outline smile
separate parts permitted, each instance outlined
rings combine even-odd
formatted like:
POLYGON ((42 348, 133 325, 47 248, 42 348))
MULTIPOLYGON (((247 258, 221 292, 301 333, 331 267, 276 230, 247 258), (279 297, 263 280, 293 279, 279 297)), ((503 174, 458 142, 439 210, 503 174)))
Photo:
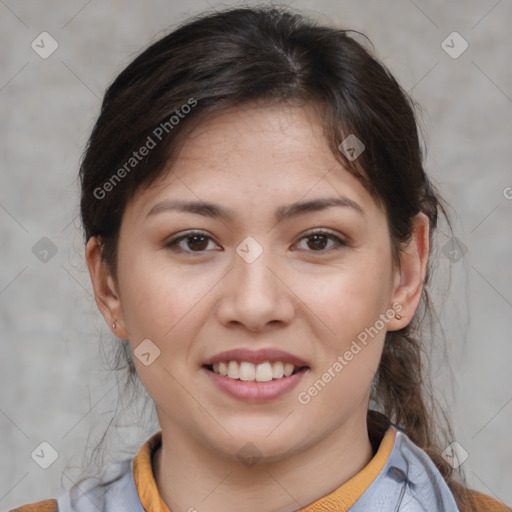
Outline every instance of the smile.
MULTIPOLYGON (((284 365, 280 368, 282 363, 260 363, 260 365, 248 364, 254 367, 261 366, 268 379, 269 367, 273 369, 276 364, 276 375, 283 373, 281 377, 272 377, 270 380, 262 381, 257 380, 256 372, 256 368, 244 370, 245 365, 244 362, 239 363, 235 361, 231 361, 228 363, 219 363, 218 373, 214 372, 213 367, 203 366, 199 370, 210 380, 208 381, 214 385, 213 389, 222 391, 225 394, 240 401, 252 403, 258 402, 262 403, 272 401, 284 396, 295 388, 303 377, 311 370, 308 366, 296 367, 292 365, 292 373, 287 376, 284 372, 284 365), (220 374, 220 368, 228 370, 230 367, 230 362, 232 371, 240 372, 239 366, 241 367, 242 377, 247 370, 246 378, 254 376, 251 380, 242 380, 239 373, 232 373, 233 377, 220 374)), ((287 373, 290 373, 290 367, 287 367, 287 373)))
POLYGON ((278 361, 272 363, 268 361, 258 364, 245 361, 240 362, 232 360, 230 361, 223 361, 206 366, 209 370, 216 374, 227 377, 234 380, 263 382, 267 382, 280 379, 291 376, 305 367, 298 367, 291 363, 285 363, 278 361))

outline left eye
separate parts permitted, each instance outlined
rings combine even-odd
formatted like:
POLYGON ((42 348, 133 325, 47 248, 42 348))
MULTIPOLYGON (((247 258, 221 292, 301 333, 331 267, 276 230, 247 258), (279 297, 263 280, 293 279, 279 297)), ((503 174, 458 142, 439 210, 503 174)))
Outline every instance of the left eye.
POLYGON ((319 252, 331 249, 334 246, 342 246, 346 245, 344 241, 339 238, 331 233, 322 231, 316 231, 318 232, 313 232, 306 235, 301 238, 301 241, 307 241, 306 244, 313 252, 319 252), (326 249, 326 247, 328 240, 335 241, 332 245, 326 249))
MULTIPOLYGON (((208 235, 201 232, 191 232, 172 240, 165 246, 176 252, 180 251, 201 253, 207 251, 210 242, 214 243, 212 239, 208 235)), ((345 246, 346 244, 343 240, 331 233, 323 231, 316 231, 303 236, 300 240, 300 242, 306 241, 306 245, 309 249, 309 252, 321 252, 329 250, 337 246, 345 246), (330 246, 327 245, 329 240, 332 242, 330 246)))

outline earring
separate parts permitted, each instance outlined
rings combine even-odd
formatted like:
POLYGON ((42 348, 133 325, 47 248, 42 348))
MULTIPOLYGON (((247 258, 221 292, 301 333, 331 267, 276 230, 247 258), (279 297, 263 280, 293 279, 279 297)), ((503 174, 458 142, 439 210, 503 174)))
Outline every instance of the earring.
POLYGON ((112 324, 112 328, 115 332, 116 328, 116 325, 115 320, 112 324))
POLYGON ((402 319, 402 317, 397 311, 395 314, 396 319, 398 320, 402 319))

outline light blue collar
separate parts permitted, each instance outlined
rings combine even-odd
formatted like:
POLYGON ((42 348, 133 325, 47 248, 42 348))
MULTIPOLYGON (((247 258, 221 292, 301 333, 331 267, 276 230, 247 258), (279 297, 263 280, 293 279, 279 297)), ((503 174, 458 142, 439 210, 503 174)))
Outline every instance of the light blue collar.
MULTIPOLYGON (((459 512, 452 494, 439 471, 425 452, 418 447, 401 431, 397 431, 393 447, 384 467, 359 500, 350 508, 350 512, 459 512)), ((92 484, 83 487, 82 491, 76 489, 72 490, 73 498, 69 492, 58 498, 59 512, 145 512, 136 489, 133 474, 133 460, 120 463, 116 472, 121 475, 119 479, 109 484, 105 488, 92 484)), ((333 509, 327 509, 323 512, 340 512, 333 509)))

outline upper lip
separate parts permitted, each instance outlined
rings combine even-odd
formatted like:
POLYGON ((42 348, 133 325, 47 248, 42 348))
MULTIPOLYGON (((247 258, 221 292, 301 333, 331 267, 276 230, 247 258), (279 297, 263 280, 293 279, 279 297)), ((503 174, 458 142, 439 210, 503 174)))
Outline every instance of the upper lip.
POLYGON ((256 350, 246 349, 235 349, 222 352, 215 355, 204 362, 204 365, 212 365, 216 363, 232 361, 245 362, 250 362, 254 364, 258 364, 266 362, 274 363, 275 362, 291 363, 298 367, 308 366, 306 362, 299 357, 284 351, 270 348, 265 349, 256 350))

